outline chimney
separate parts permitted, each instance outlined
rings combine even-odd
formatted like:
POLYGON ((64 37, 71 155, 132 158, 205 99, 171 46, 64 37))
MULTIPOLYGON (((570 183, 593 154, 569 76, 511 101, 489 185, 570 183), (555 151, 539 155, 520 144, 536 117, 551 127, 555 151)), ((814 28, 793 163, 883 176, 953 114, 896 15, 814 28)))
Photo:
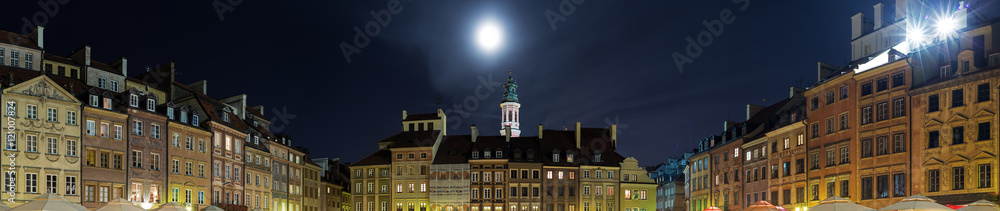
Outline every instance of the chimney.
POLYGON ((747 120, 749 120, 758 113, 766 107, 751 104, 747 104, 746 109, 747 120))
POLYGON ((883 21, 883 6, 884 6, 881 2, 879 3, 878 3, 873 6, 874 10, 874 29, 878 29, 882 27, 883 21))
POLYGON ((575 134, 576 148, 578 148, 578 150, 581 146, 581 124, 580 122, 576 122, 575 125, 575 134))
POLYGON ((864 33, 864 14, 863 12, 859 12, 851 17, 851 40, 857 39, 859 37, 864 33))
MULTIPOLYGON (((91 47, 89 46, 84 46, 74 52, 70 55, 70 59, 83 63, 86 67, 91 65, 91 47)), ((85 76, 87 74, 81 74, 85 76)))
POLYGON ((795 86, 791 87, 790 88, 789 98, 793 98, 797 96, 802 96, 804 92, 804 89, 797 87, 793 87, 795 86))
POLYGON ((402 112, 402 119, 405 120, 407 118, 408 114, 406 110, 404 109, 402 112))
POLYGON ((264 107, 263 105, 260 105, 256 106, 250 108, 257 110, 261 115, 264 115, 264 107))
POLYGON ((36 26, 36 28, 28 35, 40 48, 44 49, 44 27, 40 26, 36 26))
POLYGON ((190 84, 188 84, 188 86, 197 91, 203 94, 207 95, 207 80, 201 80, 190 84))
POLYGON ((612 124, 610 128, 610 133, 612 145, 616 150, 617 147, 617 126, 616 124, 612 124))
POLYGON ((908 16, 907 12, 908 8, 908 0, 896 0, 895 7, 895 21, 899 21, 904 19, 908 16))
POLYGON ((477 138, 479 135, 479 133, 476 125, 474 124, 473 123, 470 130, 471 142, 476 142, 477 138))
POLYGON ((543 126, 544 125, 540 124, 538 126, 538 138, 539 140, 543 139, 543 126))
POLYGON ((505 139, 508 144, 510 142, 511 134, 511 129, 510 125, 506 125, 505 128, 505 139))
POLYGON ((122 57, 112 63, 111 66, 117 68, 118 71, 122 72, 123 77, 124 76, 127 76, 127 59, 124 57, 122 57))
POLYGON ((821 82, 826 78, 830 77, 832 74, 836 73, 839 69, 839 67, 823 62, 817 62, 817 66, 818 74, 817 82, 821 82))
MULTIPOLYGON (((440 131, 442 135, 447 135, 447 117, 445 113, 444 113, 442 109, 437 109, 437 116, 438 116, 440 120, 440 124, 437 124, 441 127, 440 131)), ((430 129, 433 130, 433 128, 430 129)))

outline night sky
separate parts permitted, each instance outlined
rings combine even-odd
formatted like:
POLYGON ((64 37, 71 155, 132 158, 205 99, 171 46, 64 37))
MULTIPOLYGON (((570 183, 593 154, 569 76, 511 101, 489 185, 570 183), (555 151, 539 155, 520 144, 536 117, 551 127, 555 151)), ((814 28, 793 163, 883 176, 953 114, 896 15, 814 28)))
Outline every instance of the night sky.
MULTIPOLYGON (((537 123, 554 130, 582 122, 584 127, 607 127, 612 123, 620 124, 619 154, 638 157, 642 165, 651 165, 692 150, 694 140, 722 132, 724 120, 744 121, 746 104, 769 105, 788 97, 789 86, 806 86, 816 82, 816 61, 842 65, 849 59, 850 16, 863 11, 870 18, 875 1, 759 1, 755 0, 629 1, 567 0, 481 1, 399 1, 400 8, 369 42, 347 61, 341 50, 341 43, 354 44, 356 26, 361 30, 374 19, 370 11, 387 10, 387 0, 359 1, 165 1, 157 4, 144 1, 67 1, 44 23, 46 52, 62 56, 89 44, 96 60, 109 63, 122 56, 129 59, 129 77, 139 75, 147 68, 174 61, 181 84, 208 79, 208 95, 218 98, 247 93, 250 105, 265 105, 265 114, 274 121, 272 131, 292 134, 296 144, 311 149, 311 157, 338 157, 353 162, 378 149, 376 142, 400 131, 401 110, 428 114, 439 108, 449 111, 449 134, 468 134, 470 124, 477 124, 484 135, 499 135, 501 88, 497 85, 475 93, 482 80, 504 81, 510 69, 518 82, 523 136, 537 136, 537 123), (702 22, 718 20, 723 10, 731 11, 732 21, 680 72, 671 56, 675 51, 685 55, 686 37, 695 38, 706 29, 702 22), (477 23, 492 18, 503 30, 503 42, 497 51, 486 54, 474 42, 477 23), (565 18, 553 26, 545 15, 548 10, 565 18), (560 3, 573 5, 560 12, 560 3), (220 17, 216 6, 225 11, 220 17)), ((43 9, 33 1, 7 2, 0 16, 0 30, 21 32, 24 21, 43 9)))

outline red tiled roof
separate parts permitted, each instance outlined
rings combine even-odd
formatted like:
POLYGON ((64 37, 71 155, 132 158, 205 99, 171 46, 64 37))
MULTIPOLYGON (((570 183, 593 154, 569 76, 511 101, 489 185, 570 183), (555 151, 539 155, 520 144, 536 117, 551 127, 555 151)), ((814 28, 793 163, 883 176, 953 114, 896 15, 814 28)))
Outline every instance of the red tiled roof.
POLYGON ((389 164, 391 163, 390 157, 391 153, 388 149, 383 149, 373 153, 358 161, 349 165, 354 166, 374 165, 389 164))
POLYGON ((78 62, 69 58, 67 58, 59 56, 46 53, 44 55, 44 59, 66 64, 69 65, 80 66, 82 65, 78 62))
POLYGON ((16 45, 36 49, 41 49, 31 38, 26 35, 10 32, 4 31, 0 31, 0 42, 13 44, 16 45))

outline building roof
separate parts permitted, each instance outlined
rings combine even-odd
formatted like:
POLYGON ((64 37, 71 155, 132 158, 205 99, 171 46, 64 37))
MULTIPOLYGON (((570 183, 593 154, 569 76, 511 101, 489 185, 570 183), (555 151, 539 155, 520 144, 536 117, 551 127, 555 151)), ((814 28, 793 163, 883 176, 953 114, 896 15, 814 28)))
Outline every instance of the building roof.
POLYGON ((188 92, 193 93, 193 98, 204 110, 205 116, 209 118, 205 121, 214 121, 240 131, 245 131, 248 127, 240 118, 231 112, 222 112, 224 108, 228 107, 228 106, 216 100, 185 85, 175 81, 173 84, 178 87, 188 92), (220 115, 227 115, 230 121, 227 122, 222 119, 220 115))
POLYGON ((391 158, 390 160, 391 152, 386 149, 381 149, 365 157, 358 161, 349 165, 354 166, 377 165, 391 164, 391 158))
POLYGON ((90 65, 91 63, 91 67, 92 67, 106 71, 117 74, 122 75, 123 75, 121 71, 117 68, 115 68, 109 65, 95 60, 91 60, 90 65))
POLYGON ((467 163, 470 155, 469 150, 472 144, 470 135, 449 135, 444 137, 434 158, 433 164, 460 164, 467 163))
POLYGON ((432 120, 441 119, 439 118, 437 113, 425 113, 423 114, 407 114, 405 119, 402 120, 404 121, 408 121, 427 120, 432 120))
POLYGON ((45 53, 43 56, 45 60, 53 61, 69 65, 78 66, 83 66, 78 62, 69 58, 67 58, 51 54, 45 53))
POLYGON ((379 143, 389 143, 391 148, 412 147, 429 147, 433 146, 437 139, 439 135, 440 131, 433 130, 435 131, 404 131, 396 134, 392 136, 386 138, 379 141, 379 143))
POLYGON ((41 49, 34 40, 30 37, 26 35, 5 31, 0 31, 0 42, 26 47, 40 50, 41 49))

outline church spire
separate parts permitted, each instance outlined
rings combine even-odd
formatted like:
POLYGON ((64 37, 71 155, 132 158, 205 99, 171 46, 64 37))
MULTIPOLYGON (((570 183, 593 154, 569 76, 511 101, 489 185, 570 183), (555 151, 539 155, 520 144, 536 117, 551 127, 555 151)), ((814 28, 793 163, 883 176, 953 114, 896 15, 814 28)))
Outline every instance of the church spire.
POLYGON ((512 70, 510 70, 508 78, 504 86, 505 92, 503 96, 503 100, 500 105, 502 117, 501 118, 501 129, 500 133, 503 135, 508 135, 505 127, 510 127, 510 137, 519 137, 521 131, 519 129, 519 112, 520 104, 518 101, 518 97, 516 93, 517 84, 512 75, 512 70))
POLYGON ((504 85, 505 92, 504 93, 502 102, 518 102, 518 97, 516 93, 517 86, 518 86, 512 75, 512 70, 509 70, 509 76, 507 80, 504 85))

